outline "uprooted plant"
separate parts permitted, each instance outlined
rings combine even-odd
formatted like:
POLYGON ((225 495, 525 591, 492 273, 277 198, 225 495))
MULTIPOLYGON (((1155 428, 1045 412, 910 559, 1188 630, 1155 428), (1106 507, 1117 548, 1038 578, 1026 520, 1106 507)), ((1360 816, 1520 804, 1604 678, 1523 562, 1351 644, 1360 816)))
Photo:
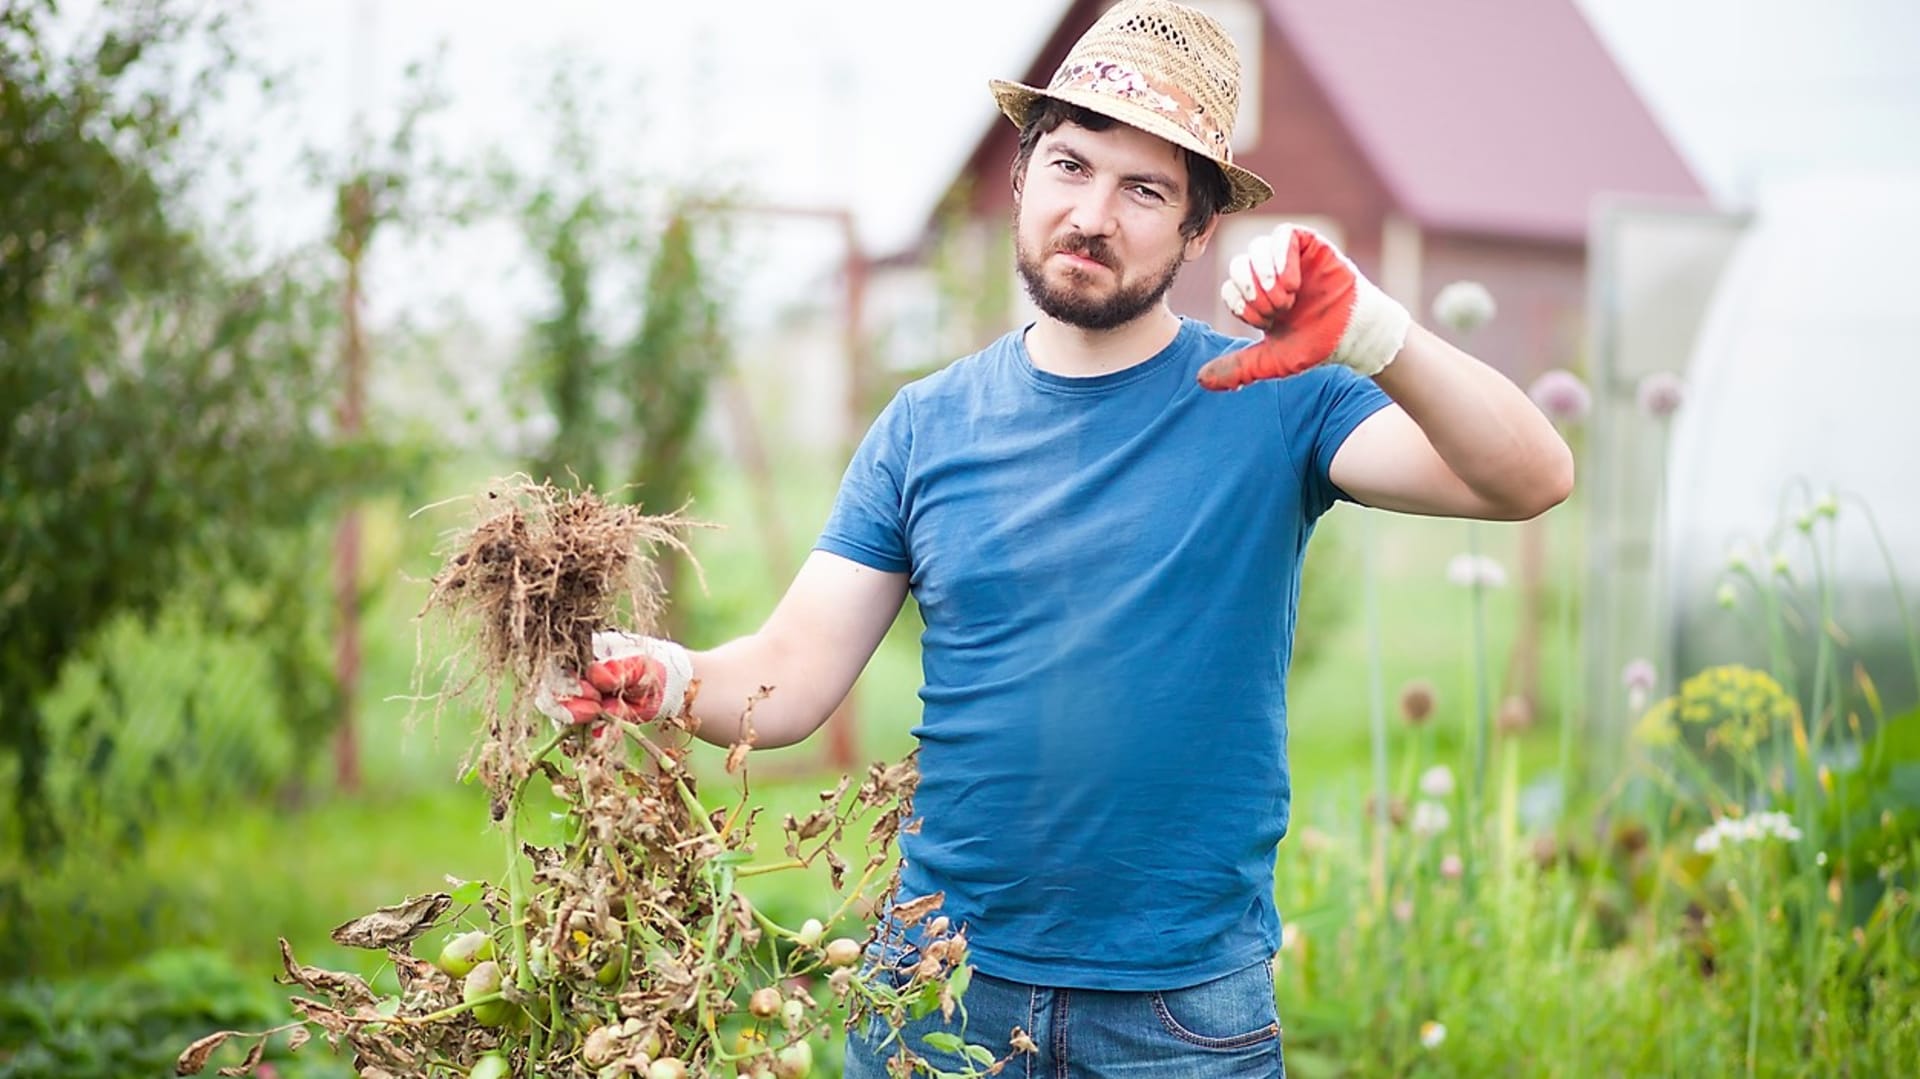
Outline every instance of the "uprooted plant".
MULTIPOLYGON (((616 623, 647 631, 662 602, 651 555, 660 545, 680 546, 688 521, 518 479, 493 486, 476 500, 477 522, 454 533, 422 614, 440 616, 455 633, 447 658, 421 674, 441 680, 433 705, 477 696, 484 721, 467 776, 485 784, 506 852, 497 881, 459 881, 344 923, 332 933, 336 943, 385 952, 399 991, 382 997, 360 976, 303 965, 281 940, 282 981, 312 994, 291 997, 296 1020, 268 1031, 210 1033, 180 1054, 178 1074, 198 1074, 230 1040, 248 1051, 220 1075, 251 1075, 276 1034, 297 1049, 317 1031, 366 1078, 526 1076, 665 1079, 722 1073, 791 1079, 809 1074, 813 1038, 828 1035, 833 999, 844 999, 851 1017, 878 1014, 894 1027, 937 1008, 953 1015, 969 976, 965 935, 934 915, 939 896, 893 904, 898 875, 882 872, 908 819, 917 775, 913 760, 873 764, 858 785, 844 776, 804 818, 785 817, 783 858, 756 862, 746 774, 754 701, 741 702, 740 741, 726 754, 725 771, 738 782, 738 802, 710 810, 700 799, 688 761, 691 719, 635 724, 604 715, 587 724, 557 723, 532 706, 536 686, 553 670, 586 670, 594 631, 616 623), (836 911, 793 928, 756 909, 736 887, 747 877, 823 864, 842 900, 836 911), (872 973, 861 960, 883 931, 828 937, 828 927, 855 923, 872 909, 894 909, 893 925, 919 927, 912 967, 872 973), (520 834, 522 805, 537 780, 560 805, 560 842, 540 847, 520 834), (850 888, 841 846, 865 827, 869 855, 850 888), (448 938, 431 961, 412 954, 415 943, 437 928, 448 938)), ((971 1048, 969 1074, 998 1073, 1006 1059, 971 1048)))

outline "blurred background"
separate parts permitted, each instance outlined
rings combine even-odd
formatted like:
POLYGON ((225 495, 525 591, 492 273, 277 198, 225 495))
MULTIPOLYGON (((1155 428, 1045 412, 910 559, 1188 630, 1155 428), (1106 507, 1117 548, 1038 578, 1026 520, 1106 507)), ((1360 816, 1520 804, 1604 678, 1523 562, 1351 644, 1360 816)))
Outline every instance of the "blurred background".
MULTIPOLYGON (((699 648, 754 629, 810 547, 851 449, 895 389, 1030 319, 1007 237, 1012 134, 984 85, 996 76, 1040 84, 1107 3, 1053 0, 646 3, 260 0, 254 3, 0 1, 0 794, 0 1075, 165 1075, 183 1042, 219 1025, 273 1024, 280 935, 312 962, 379 969, 326 937, 354 914, 499 867, 481 791, 459 783, 476 716, 415 707, 438 658, 417 614, 466 497, 517 471, 711 522, 666 569, 666 631, 699 648)), ((1274 182, 1272 202, 1232 219, 1171 294, 1176 311, 1232 329, 1214 294, 1227 258, 1284 218, 1322 228, 1382 287, 1534 393, 1580 455, 1577 496, 1540 520, 1512 526, 1398 519, 1347 506, 1325 521, 1311 558, 1290 698, 1296 829, 1351 850, 1352 896, 1281 854, 1282 908, 1342 925, 1355 910, 1397 911, 1380 821, 1443 761, 1476 793, 1507 780, 1505 834, 1570 847, 1619 825, 1642 717, 1704 668, 1737 662, 1770 671, 1812 727, 1852 733, 1806 763, 1865 792, 1835 811, 1893 854, 1853 859, 1866 906, 1836 905, 1839 935, 1900 893, 1920 809, 1920 740, 1911 736, 1920 669, 1910 598, 1920 586, 1920 502, 1913 497, 1916 314, 1904 290, 1920 224, 1920 7, 1903 0, 1192 0, 1229 28, 1246 70, 1235 158, 1274 182), (1485 326, 1447 325, 1434 300, 1461 279, 1484 283, 1498 307, 1485 326)), ((1593 1051, 1598 1032, 1551 1021, 1565 1043, 1529 1042, 1524 1017, 1462 1058, 1425 1044, 1439 1004, 1496 998, 1369 973, 1350 950, 1320 982, 1281 987, 1298 1074, 1486 1074, 1593 1051), (1404 1051, 1368 1048, 1368 1015, 1424 1031, 1404 1051)), ((804 745, 755 755, 755 798, 776 810, 913 746, 918 617, 909 609, 829 728, 804 745)), ((797 919, 830 901, 824 873, 755 882, 757 903, 797 919)), ((1677 1049, 1652 1070, 1709 1071, 1756 1059, 1744 1026, 1731 1056, 1677 1049)), ((1480 971, 1475 987, 1574 974, 1509 965, 1480 971)), ((1629 886, 1611 916, 1682 917, 1629 886)), ((1711 1010, 1674 1045, 1715 1045, 1711 1010)), ((278 1068, 351 1073, 313 1051, 278 1068)), ((722 785, 719 752, 695 758, 722 785)))

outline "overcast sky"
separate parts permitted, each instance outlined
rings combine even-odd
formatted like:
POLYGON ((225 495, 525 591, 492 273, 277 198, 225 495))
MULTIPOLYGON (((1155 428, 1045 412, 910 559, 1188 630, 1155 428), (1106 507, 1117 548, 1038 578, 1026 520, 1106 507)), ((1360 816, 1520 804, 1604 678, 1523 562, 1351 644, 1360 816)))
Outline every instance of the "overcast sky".
MULTIPOLYGON (((781 203, 854 207, 869 246, 886 252, 910 238, 935 196, 994 113, 983 83, 990 77, 1018 75, 1067 5, 1065 0, 970 0, 963 4, 915 4, 892 0, 538 0, 258 0, 253 14, 259 53, 294 73, 296 124, 264 134, 254 180, 271 189, 290 182, 277 174, 295 143, 342 145, 357 109, 379 127, 397 103, 403 65, 445 47, 442 75, 452 103, 436 122, 435 135, 456 154, 498 145, 535 164, 548 145, 539 105, 542 63, 566 55, 602 72, 604 153, 656 176, 719 168, 781 203)), ((1764 178, 1837 165, 1920 166, 1920 2, 1889 0, 1579 0, 1579 4, 1711 191, 1730 204, 1743 201, 1764 178)), ((416 305, 434 286, 416 256, 393 256, 376 273, 376 315, 416 305)), ((325 199, 278 200, 260 223, 266 237, 314 235, 328 208, 325 199)), ((831 232, 788 233, 763 238, 768 258, 834 250, 831 232)), ((440 257, 482 262, 503 253, 500 235, 440 257)), ((531 295, 503 283, 515 305, 531 295)))

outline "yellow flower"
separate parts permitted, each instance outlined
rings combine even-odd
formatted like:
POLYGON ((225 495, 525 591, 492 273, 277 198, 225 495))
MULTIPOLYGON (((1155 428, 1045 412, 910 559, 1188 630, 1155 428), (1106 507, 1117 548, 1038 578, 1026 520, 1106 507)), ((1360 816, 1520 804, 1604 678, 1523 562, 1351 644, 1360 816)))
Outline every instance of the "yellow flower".
POLYGON ((1648 710, 1636 726, 1634 734, 1639 741, 1649 746, 1662 746, 1671 745, 1677 740, 1678 732, 1673 721, 1674 709, 1672 699, 1668 699, 1648 710))
POLYGON ((1733 753, 1749 753, 1781 727, 1791 727, 1799 716, 1798 705, 1771 675, 1741 665, 1731 664, 1709 667, 1683 682, 1677 694, 1653 708, 1635 730, 1642 741, 1656 745, 1671 744, 1677 737, 1675 722, 1707 728, 1707 746, 1733 753))

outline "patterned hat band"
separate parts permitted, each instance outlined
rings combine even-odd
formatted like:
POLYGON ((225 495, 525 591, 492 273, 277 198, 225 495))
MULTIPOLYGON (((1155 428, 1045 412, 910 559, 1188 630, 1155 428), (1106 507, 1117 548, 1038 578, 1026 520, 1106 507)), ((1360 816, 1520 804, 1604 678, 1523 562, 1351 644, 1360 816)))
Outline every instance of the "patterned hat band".
POLYGON ((1229 136, 1192 96, 1174 84, 1161 80, 1154 80, 1145 74, 1116 61, 1088 59, 1064 64, 1055 74, 1048 87, 1049 92, 1084 91, 1116 98, 1153 110, 1184 129, 1208 149, 1207 154, 1224 164, 1232 163, 1232 154, 1229 136))

